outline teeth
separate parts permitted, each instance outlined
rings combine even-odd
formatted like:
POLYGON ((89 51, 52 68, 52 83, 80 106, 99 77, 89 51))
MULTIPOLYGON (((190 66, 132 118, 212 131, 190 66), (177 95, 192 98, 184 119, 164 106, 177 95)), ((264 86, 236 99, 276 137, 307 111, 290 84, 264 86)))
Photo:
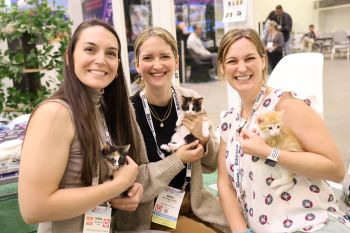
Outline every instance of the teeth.
POLYGON ((237 76, 236 79, 238 80, 245 81, 250 79, 250 76, 237 76))
POLYGON ((164 73, 153 73, 152 76, 159 77, 164 75, 164 73))
POLYGON ((102 76, 106 74, 106 72, 97 70, 90 70, 90 73, 92 73, 96 75, 102 76))

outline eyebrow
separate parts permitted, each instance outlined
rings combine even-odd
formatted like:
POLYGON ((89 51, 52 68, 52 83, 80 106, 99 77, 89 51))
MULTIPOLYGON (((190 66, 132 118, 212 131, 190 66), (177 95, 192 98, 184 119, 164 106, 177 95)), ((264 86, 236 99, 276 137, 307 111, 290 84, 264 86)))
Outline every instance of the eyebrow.
MULTIPOLYGON (((257 55, 254 53, 250 53, 248 54, 244 57, 255 56, 257 55)), ((228 59, 238 59, 236 57, 232 56, 225 58, 225 60, 228 59)))
MULTIPOLYGON (((85 42, 82 44, 88 44, 93 46, 97 46, 98 45, 92 42, 85 42)), ((114 47, 112 46, 107 49, 109 49, 119 51, 119 48, 118 47, 114 47)))

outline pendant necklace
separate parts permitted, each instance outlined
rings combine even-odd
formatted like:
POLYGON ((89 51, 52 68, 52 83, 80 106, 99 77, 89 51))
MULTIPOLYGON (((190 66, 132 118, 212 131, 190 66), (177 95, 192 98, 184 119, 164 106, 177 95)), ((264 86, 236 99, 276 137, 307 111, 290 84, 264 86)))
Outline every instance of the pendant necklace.
POLYGON ((164 126, 164 121, 167 120, 170 115, 172 108, 173 97, 171 95, 170 104, 169 102, 168 107, 163 117, 164 118, 159 117, 158 113, 157 112, 152 105, 148 105, 150 106, 150 111, 153 117, 159 121, 160 123, 159 127, 160 126, 162 129, 164 126))

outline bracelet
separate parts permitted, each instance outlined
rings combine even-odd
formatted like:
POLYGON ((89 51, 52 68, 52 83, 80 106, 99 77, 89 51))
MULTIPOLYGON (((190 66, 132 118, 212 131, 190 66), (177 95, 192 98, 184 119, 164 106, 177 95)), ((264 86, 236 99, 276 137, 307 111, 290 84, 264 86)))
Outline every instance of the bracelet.
POLYGON ((271 153, 267 158, 265 162, 265 164, 269 165, 270 166, 274 167, 278 161, 279 154, 280 150, 279 148, 273 147, 271 153))

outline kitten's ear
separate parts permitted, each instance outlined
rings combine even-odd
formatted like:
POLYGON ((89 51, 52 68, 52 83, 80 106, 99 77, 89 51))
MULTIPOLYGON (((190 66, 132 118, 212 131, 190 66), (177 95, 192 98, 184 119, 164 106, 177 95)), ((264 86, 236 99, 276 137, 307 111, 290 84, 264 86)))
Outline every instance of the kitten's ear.
POLYGON ((182 95, 181 97, 181 101, 184 103, 186 101, 186 97, 182 95))
POLYGON ((130 144, 123 146, 122 150, 124 153, 128 153, 130 148, 130 144))
POLYGON ((111 145, 107 142, 106 142, 103 147, 102 149, 102 153, 103 155, 107 155, 111 153, 111 145))
POLYGON ((201 106, 203 103, 204 98, 202 97, 198 98, 197 99, 198 102, 201 106))
POLYGON ((257 116, 256 121, 257 124, 259 125, 264 122, 264 117, 262 116, 257 116))

